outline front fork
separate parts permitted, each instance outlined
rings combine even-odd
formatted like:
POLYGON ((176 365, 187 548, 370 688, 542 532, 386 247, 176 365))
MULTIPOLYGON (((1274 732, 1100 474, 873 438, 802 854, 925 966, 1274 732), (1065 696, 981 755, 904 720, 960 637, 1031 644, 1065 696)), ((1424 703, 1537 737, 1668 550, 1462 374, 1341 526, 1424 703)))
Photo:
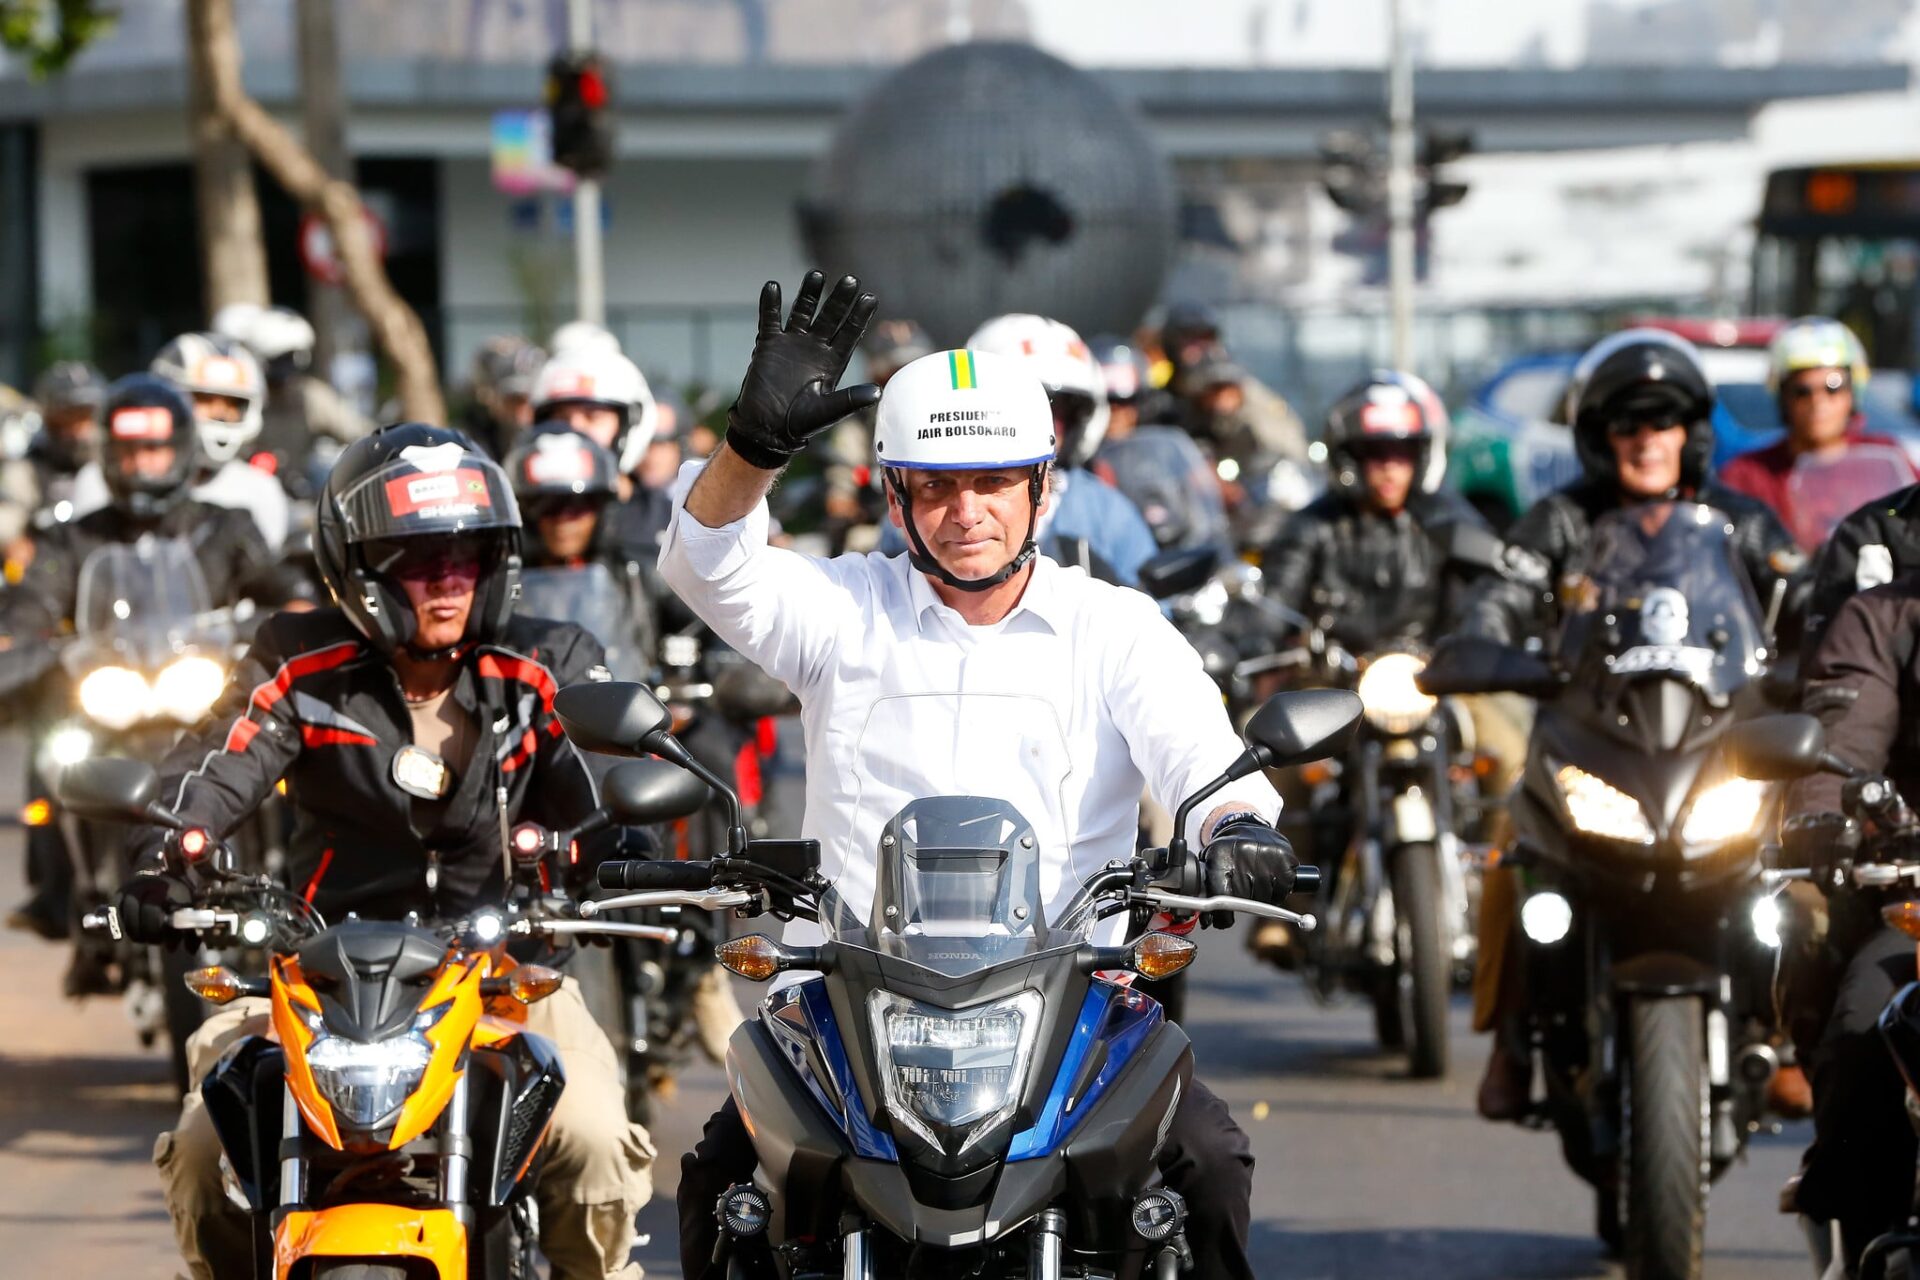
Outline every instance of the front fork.
POLYGON ((1389 864, 1396 851, 1407 845, 1430 845, 1439 857, 1448 923, 1457 940, 1460 930, 1451 927, 1466 919, 1467 886, 1460 856, 1461 844, 1453 828, 1453 809, 1445 754, 1430 723, 1411 736, 1385 739, 1369 736, 1355 753, 1351 769, 1351 793, 1356 804, 1356 840, 1349 874, 1338 887, 1329 912, 1344 950, 1382 968, 1392 968, 1397 954, 1397 923, 1392 896, 1389 864))

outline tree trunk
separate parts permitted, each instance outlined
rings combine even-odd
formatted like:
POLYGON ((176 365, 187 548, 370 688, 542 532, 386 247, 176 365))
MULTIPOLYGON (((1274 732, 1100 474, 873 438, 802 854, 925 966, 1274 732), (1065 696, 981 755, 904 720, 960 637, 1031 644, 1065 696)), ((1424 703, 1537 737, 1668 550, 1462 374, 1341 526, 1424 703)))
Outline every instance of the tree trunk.
MULTIPOLYGON (((352 182, 354 174, 345 138, 346 121, 335 20, 335 0, 297 0, 299 80, 305 141, 318 163, 333 178, 352 182)), ((334 357, 349 334, 343 332, 343 322, 351 323, 347 301, 340 287, 316 281, 310 283, 308 314, 316 334, 313 358, 316 371, 330 381, 334 357)), ((365 345, 363 340, 347 344, 357 349, 365 345)))
POLYGON ((238 81, 238 47, 229 0, 215 4, 192 3, 187 6, 187 41, 189 56, 189 122, 193 153, 206 312, 209 317, 227 304, 240 302, 268 304, 270 295, 260 212, 246 149, 218 108, 214 86, 223 73, 238 81))
POLYGON ((213 34, 224 32, 228 56, 209 58, 212 96, 217 109, 249 151, 298 203, 322 216, 330 228, 342 267, 346 292, 367 321, 375 339, 394 366, 403 415, 408 419, 443 424, 447 418, 431 346, 420 318, 392 287, 368 229, 365 208, 352 183, 331 175, 299 141, 246 94, 241 82, 239 49, 231 18, 233 0, 189 0, 190 7, 215 17, 204 25, 213 34))

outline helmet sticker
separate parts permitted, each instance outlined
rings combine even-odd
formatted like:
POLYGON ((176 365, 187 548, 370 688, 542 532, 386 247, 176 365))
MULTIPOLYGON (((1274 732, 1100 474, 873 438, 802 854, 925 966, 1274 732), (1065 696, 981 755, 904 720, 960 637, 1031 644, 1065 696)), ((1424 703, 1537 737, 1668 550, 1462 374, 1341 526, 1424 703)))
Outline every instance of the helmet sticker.
POLYGON ((1640 618, 1642 634, 1650 644, 1658 646, 1672 646, 1680 644, 1686 637, 1689 629, 1689 607, 1685 596, 1675 589, 1664 587, 1657 587, 1649 590, 1642 604, 1640 618))
POLYGON ((565 484, 589 481, 594 477, 593 457, 584 446, 584 441, 571 435, 556 434, 536 437, 536 449, 527 457, 526 472, 528 481, 535 484, 565 484))
POLYGON ((953 390, 970 390, 977 389, 972 351, 966 350, 955 350, 948 353, 951 386, 953 390))
POLYGON ((400 458, 420 471, 429 473, 451 471, 457 468, 467 454, 466 448, 453 440, 439 445, 431 446, 411 445, 400 450, 400 458))
POLYGON ((1402 389, 1377 386, 1369 390, 1368 401, 1360 410, 1360 424, 1364 433, 1384 432, 1399 433, 1419 432, 1423 425, 1420 409, 1402 389))
POLYGON ((117 440, 152 441, 164 442, 171 439, 173 432, 173 421, 171 413, 163 407, 149 407, 134 406, 117 409, 111 416, 110 436, 117 440))
POLYGON ((596 392, 596 379, 590 374, 576 369, 556 373, 548 389, 550 400, 557 401, 571 399, 593 399, 596 392))
POLYGON ((238 361, 228 356, 211 356, 202 362, 198 371, 197 383, 210 388, 241 388, 245 386, 246 379, 238 361))
POLYGON ((390 513, 397 519, 416 515, 428 518, 442 518, 471 514, 484 507, 492 507, 484 473, 476 468, 460 468, 451 472, 405 475, 385 481, 385 496, 390 513))

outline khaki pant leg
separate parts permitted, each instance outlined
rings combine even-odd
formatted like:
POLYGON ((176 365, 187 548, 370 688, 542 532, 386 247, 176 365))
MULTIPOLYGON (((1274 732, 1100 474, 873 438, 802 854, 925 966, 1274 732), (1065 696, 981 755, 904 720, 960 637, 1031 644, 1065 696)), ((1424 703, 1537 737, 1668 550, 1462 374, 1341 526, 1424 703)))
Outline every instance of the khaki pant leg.
MULTIPOLYGON (((1496 866, 1483 872, 1479 905, 1475 970, 1473 980, 1473 1024, 1475 1031, 1495 1031, 1511 1002, 1515 976, 1510 973, 1512 933, 1517 910, 1518 884, 1514 871, 1496 866)), ((1508 694, 1466 696, 1459 699, 1473 724, 1478 752, 1493 758, 1497 767, 1487 783, 1489 795, 1508 796, 1517 784, 1525 765, 1534 711, 1532 702, 1508 694)), ((1497 849, 1510 843, 1511 829, 1503 809, 1487 834, 1497 849)))
POLYGON ((725 969, 716 963, 708 967, 698 980, 691 993, 691 1012, 698 1040, 704 1053, 717 1065, 723 1065, 728 1045, 732 1036, 746 1018, 738 1004, 725 969))
POLYGON ((541 1216, 541 1246, 552 1264, 555 1280, 639 1280, 641 1269, 628 1261, 636 1239, 635 1216, 652 1196, 651 1165, 656 1152, 645 1129, 628 1121, 614 1048, 590 1014, 575 982, 569 978, 558 992, 528 1008, 528 1030, 552 1040, 559 1050, 567 1081, 546 1139, 546 1158, 535 1193, 541 1216))
MULTIPOLYGON (((226 1198, 219 1166, 222 1148, 196 1087, 187 1094, 175 1129, 158 1135, 153 1154, 179 1248, 193 1280, 251 1274, 252 1228, 249 1215, 226 1198)), ((243 1037, 267 1033, 270 1001, 245 997, 213 1012, 189 1038, 186 1048, 190 1080, 201 1080, 228 1047, 243 1037)))

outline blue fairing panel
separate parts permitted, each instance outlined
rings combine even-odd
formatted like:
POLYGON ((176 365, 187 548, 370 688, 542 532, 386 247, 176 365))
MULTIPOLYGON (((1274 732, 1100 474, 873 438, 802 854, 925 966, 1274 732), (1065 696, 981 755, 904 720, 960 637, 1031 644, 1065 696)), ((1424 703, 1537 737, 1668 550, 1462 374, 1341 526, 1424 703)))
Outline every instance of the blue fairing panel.
POLYGON ((1054 1082, 1033 1126, 1014 1134, 1007 1159, 1016 1161, 1045 1157, 1058 1149, 1081 1117, 1088 1112, 1132 1061, 1134 1055, 1165 1019, 1160 1003, 1136 990, 1098 979, 1090 984, 1054 1082), (1091 1059, 1105 1048, 1093 1078, 1075 1093, 1091 1059))
POLYGON ((811 1093, 847 1137, 855 1153, 862 1158, 898 1162, 898 1153, 891 1136, 877 1129, 866 1114, 822 979, 812 979, 781 992, 769 1002, 763 1018, 794 1070, 811 1093))

